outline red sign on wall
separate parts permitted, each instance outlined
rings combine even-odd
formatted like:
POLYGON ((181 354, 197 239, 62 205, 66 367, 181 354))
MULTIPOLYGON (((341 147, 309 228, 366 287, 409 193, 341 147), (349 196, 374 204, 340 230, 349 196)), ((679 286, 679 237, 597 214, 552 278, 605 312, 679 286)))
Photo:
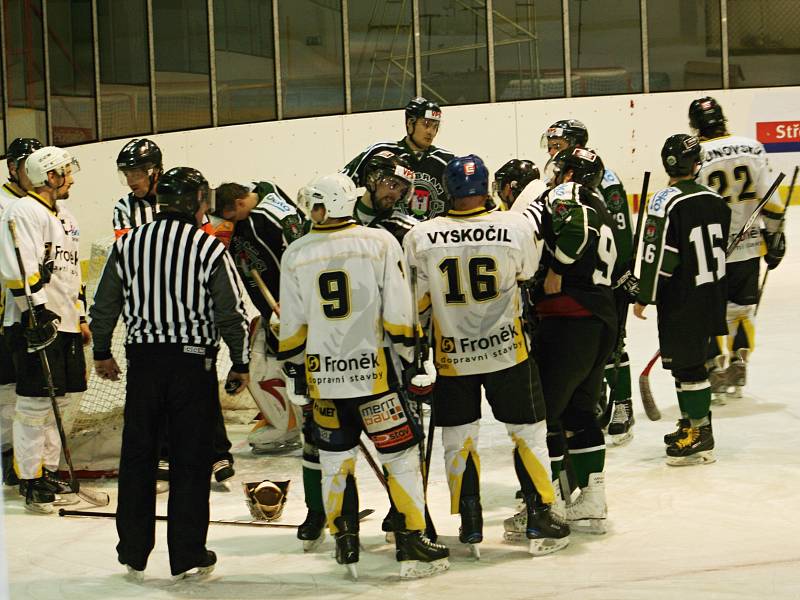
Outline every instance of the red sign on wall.
POLYGON ((793 152, 800 151, 800 121, 793 121, 756 122, 756 136, 759 142, 763 144, 767 152, 793 152))

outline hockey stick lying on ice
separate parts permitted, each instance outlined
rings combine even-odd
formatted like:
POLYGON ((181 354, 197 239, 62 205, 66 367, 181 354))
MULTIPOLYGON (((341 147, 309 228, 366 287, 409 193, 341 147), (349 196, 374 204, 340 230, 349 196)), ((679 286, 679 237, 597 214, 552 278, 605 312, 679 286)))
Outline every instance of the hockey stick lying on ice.
MULTIPOLYGON (((784 230, 786 211, 791 201, 791 199, 800 167, 796 166, 795 167, 793 174, 786 199, 784 203, 784 207, 779 226, 776 234, 782 234, 784 230)), ((754 314, 757 315, 760 304, 770 269, 766 269, 757 295, 757 300, 754 314)))
MULTIPOLYGON (((244 526, 297 529, 300 525, 296 524, 279 523, 265 521, 251 520, 218 519, 213 519, 208 522, 214 524, 244 526)), ((64 517, 109 518, 116 519, 116 513, 93 511, 59 509, 59 516, 64 517)), ((363 520, 375 511, 372 509, 363 509, 358 514, 359 521, 363 520)), ((155 519, 159 521, 166 521, 168 516, 160 515, 156 515, 155 519)))
MULTIPOLYGON (((68 445, 61 414, 56 398, 55 388, 47 354, 45 348, 38 349, 38 354, 46 380, 48 392, 57 428, 62 446, 62 450, 69 473, 71 489, 80 499, 95 506, 107 506, 110 501, 108 494, 81 488, 76 477, 68 445)), ((37 324, 33 301, 19 246, 15 222, 12 218, 8 223, 9 230, 12 238, 17 262, 24 288, 29 314, 29 321, 31 328, 35 328, 37 324)))
POLYGON ((639 377, 639 388, 643 406, 648 417, 651 421, 656 421, 661 419, 661 413, 655 402, 650 385, 649 378, 650 373, 654 365, 660 356, 660 351, 656 351, 655 355, 651 358, 639 377))
MULTIPOLYGON (((729 257, 738 245, 744 238, 759 216, 761 211, 780 184, 785 177, 785 173, 779 173, 759 204, 750 215, 745 223, 735 236, 731 240, 726 250, 726 258, 729 257)), ((642 372, 639 379, 640 394, 647 416, 652 420, 658 420, 661 416, 655 402, 649 382, 649 375, 653 365, 660 355, 660 351, 657 352, 642 372)))

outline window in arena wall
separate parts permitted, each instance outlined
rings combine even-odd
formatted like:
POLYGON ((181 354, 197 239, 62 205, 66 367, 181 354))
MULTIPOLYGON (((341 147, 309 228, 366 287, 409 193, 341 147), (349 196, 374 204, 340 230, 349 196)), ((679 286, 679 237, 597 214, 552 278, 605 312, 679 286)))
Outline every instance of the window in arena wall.
POLYGON ((584 96, 637 93, 642 91, 642 67, 640 0, 593 1, 585 0, 570 0, 569 4, 572 83, 572 96, 584 96))
MULTIPOLYGON (((757 87, 795 85, 800 84, 800 70, 797 63, 800 58, 800 3, 796 0, 727 0, 730 87, 757 87)), ((718 8, 710 6, 708 10, 718 18, 718 8)))
POLYGON ((486 3, 481 0, 420 0, 420 25, 422 88, 423 95, 442 104, 459 104, 489 102, 487 35, 486 26, 486 3))
POLYGON ((274 120, 276 113, 272 0, 216 0, 214 4, 214 22, 218 118, 221 125, 274 120))
POLYGON ((55 145, 78 144, 97 140, 94 86, 94 73, 91 0, 48 0, 47 5, 49 68, 51 91, 51 114, 53 141, 55 145))
POLYGON ((280 49, 283 113, 284 117, 297 117, 332 114, 345 113, 343 44, 342 33, 342 10, 340 0, 279 0, 280 49))
POLYGON ((402 108, 414 94, 415 89, 413 36, 412 27, 412 2, 408 0, 397 2, 361 0, 350 0, 348 4, 352 103, 353 112, 402 108))
POLYGON ((722 65, 718 42, 714 48, 713 39, 719 40, 720 24, 718 13, 716 18, 710 17, 710 6, 719 6, 719 0, 649 0, 647 4, 650 92, 722 88, 722 65))
POLYGON ((207 1, 203 0, 158 0, 153 2, 153 31, 155 62, 156 121, 159 132, 181 130, 211 126, 210 76, 207 1))
POLYGON ((123 3, 116 0, 97 0, 99 54, 100 58, 100 99, 103 139, 134 136, 152 132, 148 54, 146 0, 127 0, 123 3))
POLYGON ((562 14, 562 0, 493 0, 494 13, 495 79, 498 100, 517 100, 554 97, 563 97, 565 93, 562 14))
POLYGON ((8 97, 7 136, 9 141, 19 137, 34 137, 47 144, 47 131, 45 95, 42 8, 41 0, 4 0, 4 11, 6 66, 6 81, 8 97))

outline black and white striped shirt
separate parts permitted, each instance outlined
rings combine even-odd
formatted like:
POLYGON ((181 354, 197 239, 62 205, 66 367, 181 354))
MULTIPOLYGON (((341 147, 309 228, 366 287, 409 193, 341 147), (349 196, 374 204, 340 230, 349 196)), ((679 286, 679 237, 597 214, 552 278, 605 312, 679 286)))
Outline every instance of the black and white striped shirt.
POLYGON ((115 205, 113 215, 113 226, 116 236, 119 237, 131 229, 152 221, 157 212, 156 196, 148 196, 144 198, 137 198, 133 193, 129 193, 128 195, 120 199, 115 205))
POLYGON ((167 212, 156 215, 153 222, 136 227, 115 242, 98 286, 93 305, 89 311, 94 339, 94 358, 100 360, 110 358, 111 337, 120 312, 126 326, 126 344, 178 344, 218 347, 220 335, 229 347, 234 370, 246 369, 249 359, 248 323, 242 298, 242 287, 232 259, 221 242, 199 228, 190 216, 167 212))

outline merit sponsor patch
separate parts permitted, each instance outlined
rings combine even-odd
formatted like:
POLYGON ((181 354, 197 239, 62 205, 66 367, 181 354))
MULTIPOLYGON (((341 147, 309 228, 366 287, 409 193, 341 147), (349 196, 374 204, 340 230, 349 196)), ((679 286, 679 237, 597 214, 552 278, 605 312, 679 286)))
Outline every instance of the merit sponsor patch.
POLYGON ((406 415, 402 405, 397 395, 393 393, 367 402, 359 406, 359 411, 366 430, 370 434, 382 432, 400 425, 406 421, 406 415))

